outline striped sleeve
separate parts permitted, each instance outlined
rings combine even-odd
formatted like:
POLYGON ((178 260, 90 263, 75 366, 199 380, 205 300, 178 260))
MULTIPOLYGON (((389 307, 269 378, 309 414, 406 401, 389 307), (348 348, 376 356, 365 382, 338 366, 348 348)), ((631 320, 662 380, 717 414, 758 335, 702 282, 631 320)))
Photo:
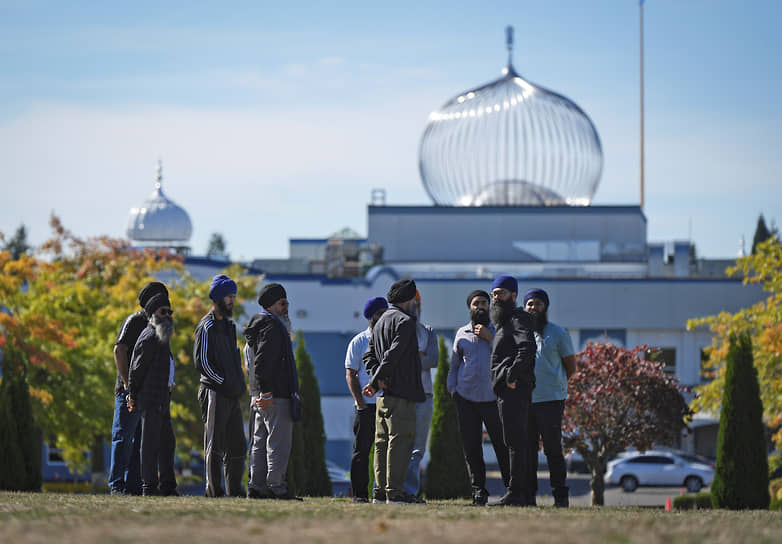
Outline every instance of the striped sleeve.
POLYGON ((218 374, 208 360, 208 350, 209 338, 208 331, 213 325, 213 320, 207 320, 204 323, 199 334, 199 345, 196 351, 196 355, 199 368, 202 374, 212 380, 217 384, 223 384, 224 378, 218 374))

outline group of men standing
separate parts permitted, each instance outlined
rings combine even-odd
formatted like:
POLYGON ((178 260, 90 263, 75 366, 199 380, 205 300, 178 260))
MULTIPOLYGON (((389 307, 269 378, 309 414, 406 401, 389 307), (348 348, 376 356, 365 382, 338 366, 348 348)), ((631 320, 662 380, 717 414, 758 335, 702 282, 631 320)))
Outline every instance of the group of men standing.
MULTIPOLYGON (((495 504, 503 506, 535 506, 537 487, 537 454, 541 440, 548 463, 555 507, 569 506, 565 461, 561 441, 561 427, 569 377, 575 372, 575 356, 568 332, 547 319, 549 297, 542 289, 531 289, 524 295, 521 307, 517 307, 518 283, 512 276, 500 276, 493 281, 491 294, 477 289, 467 296, 470 322, 456 331, 446 385, 456 404, 459 427, 475 505, 487 505, 486 469, 483 457, 483 427, 491 439, 507 493, 495 504)), ((375 443, 373 503, 422 503, 417 475, 432 417, 432 391, 430 371, 437 363, 437 349, 432 328, 420 323, 420 295, 413 280, 401 280, 393 284, 385 299, 379 297, 368 300, 363 311, 370 327, 355 336, 348 346, 345 363, 347 383, 355 402, 354 441, 351 463, 351 480, 354 502, 369 502, 369 453, 375 443)))
MULTIPOLYGON (((283 287, 275 283, 264 285, 257 300, 262 308, 244 330, 246 342, 245 356, 250 384, 250 421, 249 490, 245 491, 242 483, 247 445, 240 402, 248 390, 232 316, 238 287, 231 278, 221 274, 214 277, 209 291, 212 307, 195 328, 193 358, 200 375, 198 398, 204 425, 205 491, 206 497, 237 496, 259 499, 301 500, 289 492, 285 478, 292 440, 293 422, 300 417, 297 373, 291 345, 287 295, 283 287)), ((139 292, 139 303, 143 309, 125 318, 115 343, 114 354, 118 375, 116 384, 109 485, 111 494, 178 495, 174 473, 175 440, 170 415, 170 396, 174 386, 174 364, 170 349, 170 340, 174 330, 171 305, 165 285, 152 281, 139 292)))
MULTIPOLYGON (((500 276, 493 281, 491 294, 477 289, 467 296, 470 322, 456 331, 447 385, 456 405, 463 448, 476 506, 488 504, 482 443, 484 426, 490 437, 507 492, 497 504, 509 506, 534 506, 537 488, 537 454, 541 440, 547 457, 555 506, 568 507, 565 463, 561 445, 561 426, 568 379, 575 371, 574 353, 568 332, 547 320, 549 297, 541 288, 528 291, 517 308, 518 283, 512 276, 500 276)), ((247 448, 240 401, 248 391, 232 317, 238 288, 232 279, 222 274, 214 276, 209 293, 213 306, 195 327, 193 361, 200 374, 198 397, 204 426, 205 496, 240 496, 255 499, 301 500, 288 490, 286 478, 294 422, 301 418, 298 376, 292 346, 287 294, 280 283, 264 284, 258 299, 261 309, 243 330, 250 395, 248 490, 242 484, 247 448)), ((374 443, 374 485, 371 502, 420 503, 420 469, 433 412, 431 369, 437 366, 438 350, 435 332, 421 321, 421 295, 412 279, 394 282, 385 298, 377 297, 366 302, 363 314, 370 326, 350 340, 346 356, 346 380, 355 403, 353 455, 351 461, 352 492, 355 502, 369 502, 369 455, 374 443)), ((174 473, 175 439, 170 416, 170 396, 175 385, 170 340, 174 331, 173 312, 165 284, 151 281, 137 296, 142 309, 124 319, 113 350, 117 371, 109 485, 111 494, 178 495, 174 473)))

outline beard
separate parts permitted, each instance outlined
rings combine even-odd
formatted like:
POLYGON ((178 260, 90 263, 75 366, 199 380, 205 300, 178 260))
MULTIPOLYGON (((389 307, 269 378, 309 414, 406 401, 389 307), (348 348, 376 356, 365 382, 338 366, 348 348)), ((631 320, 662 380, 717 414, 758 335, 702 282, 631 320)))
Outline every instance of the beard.
POLYGON ((282 323, 286 329, 289 334, 292 332, 292 326, 291 321, 287 312, 288 311, 277 313, 272 312, 282 323))
POLYGON ((174 328, 173 317, 167 317, 161 318, 153 314, 153 315, 149 322, 153 325, 158 340, 164 343, 168 343, 173 334, 174 328))
POLYGON ((227 305, 223 299, 216 301, 216 306, 219 311, 223 317, 227 317, 228 318, 232 317, 233 309, 233 303, 230 308, 227 305))
POLYGON ((483 309, 473 309, 470 313, 470 317, 473 328, 477 325, 489 325, 490 319, 488 311, 483 309))
POLYGON ((514 299, 509 299, 505 301, 495 301, 490 308, 490 317, 495 326, 500 326, 505 323, 512 314, 516 307, 514 299))
POLYGON ((533 327, 534 332, 542 333, 545 326, 548 322, 547 317, 547 313, 545 310, 540 312, 534 311, 528 312, 531 316, 533 327))

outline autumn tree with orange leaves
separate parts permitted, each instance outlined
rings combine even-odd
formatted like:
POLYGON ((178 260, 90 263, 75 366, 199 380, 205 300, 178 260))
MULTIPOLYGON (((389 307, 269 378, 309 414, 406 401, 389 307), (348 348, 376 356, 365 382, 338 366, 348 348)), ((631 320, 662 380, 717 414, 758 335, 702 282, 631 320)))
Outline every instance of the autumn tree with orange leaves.
POLYGON ((656 352, 645 345, 629 350, 604 342, 588 342, 584 350, 576 354, 577 371, 569 380, 563 423, 563 440, 565 447, 575 449, 583 458, 591 473, 591 502, 593 506, 602 506, 604 502, 604 477, 609 459, 631 446, 643 451, 649 449, 655 444, 671 444, 678 438, 690 419, 691 413, 684 398, 685 388, 679 385, 677 378, 664 372, 664 362, 650 360, 648 354, 656 352))
POLYGON ((738 259, 736 266, 726 269, 729 275, 744 275, 744 284, 761 284, 769 297, 751 306, 733 313, 723 312, 715 316, 693 319, 688 322, 688 328, 708 327, 715 333, 708 359, 704 363, 702 371, 712 381, 696 388, 698 395, 691 404, 694 410, 717 413, 720 407, 725 383, 726 362, 732 336, 748 335, 751 339, 753 359, 759 385, 765 423, 776 431, 773 438, 778 448, 782 448, 782 246, 775 236, 757 245, 754 254, 738 259))
MULTIPOLYGON (((33 257, 23 254, 14 260, 8 251, 0 252, 0 302, 4 310, 0 313, 0 345, 4 377, 12 366, 25 375, 32 400, 34 419, 46 440, 63 449, 64 457, 72 468, 85 468, 85 453, 110 437, 116 369, 112 352, 119 326, 125 317, 138 309, 137 294, 147 282, 158 279, 168 284, 172 306, 175 310, 175 333, 170 342, 175 361, 177 387, 173 393, 171 408, 178 448, 184 451, 201 448, 203 427, 196 397, 199 377, 192 362, 192 337, 195 326, 211 305, 208 297, 209 281, 197 282, 185 269, 181 258, 165 250, 129 248, 127 241, 103 237, 82 239, 65 229, 54 215, 51 219, 52 237, 39 248, 33 257)), ((245 275, 238 265, 224 271, 238 282, 238 302, 254 296, 256 279, 245 275)))

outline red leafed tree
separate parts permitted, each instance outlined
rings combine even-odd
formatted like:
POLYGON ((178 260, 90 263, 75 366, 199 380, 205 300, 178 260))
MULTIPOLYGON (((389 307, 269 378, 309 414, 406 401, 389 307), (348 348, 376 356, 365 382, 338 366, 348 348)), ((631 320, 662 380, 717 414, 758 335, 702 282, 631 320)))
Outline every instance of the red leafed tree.
POLYGON ((656 351, 645 345, 629 350, 604 342, 589 342, 583 351, 577 354, 577 372, 570 378, 563 425, 564 445, 580 453, 591 472, 591 498, 593 506, 602 506, 604 502, 604 478, 609 458, 631 446, 643 451, 655 444, 670 445, 675 441, 691 418, 691 412, 683 396, 686 389, 679 385, 677 378, 663 372, 664 362, 648 360, 645 356, 656 351))

